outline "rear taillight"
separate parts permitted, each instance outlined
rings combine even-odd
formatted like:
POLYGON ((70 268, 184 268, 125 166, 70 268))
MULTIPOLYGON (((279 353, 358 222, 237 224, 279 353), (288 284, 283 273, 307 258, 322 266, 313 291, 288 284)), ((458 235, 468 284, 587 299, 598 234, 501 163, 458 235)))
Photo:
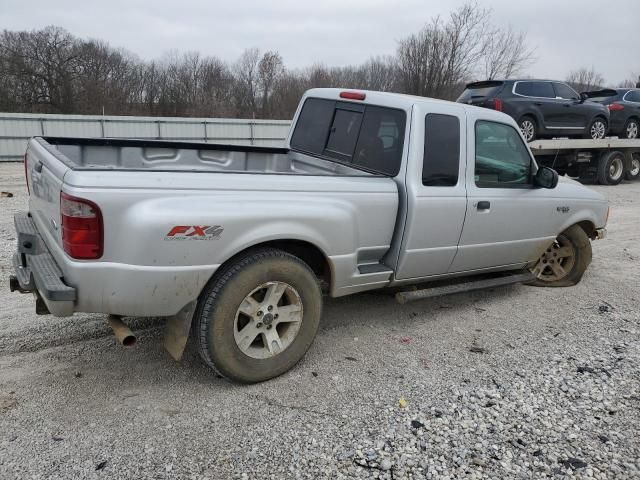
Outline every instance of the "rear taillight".
POLYGON ((611 103, 613 104, 609 104, 608 107, 609 111, 619 111, 624 110, 624 106, 622 104, 616 103, 611 103))
POLYGON ((24 169, 25 179, 28 193, 30 196, 30 188, 29 184, 28 171, 27 154, 25 152, 24 159, 24 169))
POLYGON ((495 98, 488 101, 490 108, 494 109, 494 110, 502 112, 503 110, 503 103, 501 99, 495 98))
POLYGON ((103 224, 101 211, 95 203, 84 199, 73 197, 61 191, 60 200, 60 205, 63 249, 68 255, 76 259, 99 259, 103 253, 103 224))

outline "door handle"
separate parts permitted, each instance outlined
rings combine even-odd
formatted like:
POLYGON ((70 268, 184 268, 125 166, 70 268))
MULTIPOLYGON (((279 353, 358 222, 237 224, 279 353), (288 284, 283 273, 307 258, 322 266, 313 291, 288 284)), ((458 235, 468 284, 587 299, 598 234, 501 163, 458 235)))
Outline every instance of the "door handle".
POLYGON ((534 102, 534 105, 541 106, 544 104, 541 102, 534 102))
POLYGON ((569 104, 564 104, 565 109, 566 108, 570 108, 572 106, 569 104))
POLYGON ((479 201, 476 206, 477 210, 486 210, 490 209, 490 202, 488 201, 479 201))

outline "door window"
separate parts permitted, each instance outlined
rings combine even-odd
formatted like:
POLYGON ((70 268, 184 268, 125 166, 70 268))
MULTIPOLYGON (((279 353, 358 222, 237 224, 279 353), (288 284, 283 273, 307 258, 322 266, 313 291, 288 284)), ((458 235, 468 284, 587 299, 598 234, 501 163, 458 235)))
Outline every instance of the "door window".
POLYGON ((460 126, 458 117, 444 114, 427 114, 425 121, 425 139, 423 159, 422 182, 424 186, 455 186, 458 182, 458 178, 460 159, 460 126))
POLYGON ((556 94, 556 96, 560 97, 564 99, 573 100, 579 100, 579 96, 573 89, 566 85, 561 83, 554 83, 554 87, 556 94))
POLYGON ((515 93, 525 96, 544 98, 555 98, 555 92, 550 82, 542 82, 522 81, 517 83, 515 89, 515 93))
POLYGON ((477 121, 475 128, 475 182, 478 187, 485 188, 527 188, 531 187, 532 161, 529 152, 520 135, 512 126, 500 123, 488 121, 477 121))

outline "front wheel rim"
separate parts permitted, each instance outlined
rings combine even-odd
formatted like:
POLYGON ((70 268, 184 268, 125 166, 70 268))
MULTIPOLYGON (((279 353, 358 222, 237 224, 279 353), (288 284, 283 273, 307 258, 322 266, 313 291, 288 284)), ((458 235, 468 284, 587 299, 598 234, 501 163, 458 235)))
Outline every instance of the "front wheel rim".
POLYGON ((531 271, 535 275, 537 279, 547 282, 552 282, 564 279, 571 271, 575 264, 576 251, 574 246, 566 236, 560 234, 552 245, 547 248, 531 271))
POLYGON ((638 134, 638 123, 634 122, 630 122, 627 127, 626 131, 626 135, 628 139, 633 139, 637 138, 638 134))
POLYGON ((252 290, 243 300, 237 310, 234 322, 234 338, 237 346, 243 354, 255 359, 266 359, 271 358, 285 351, 295 340, 300 330, 303 319, 303 306, 301 298, 297 290, 288 283, 276 281, 271 281, 263 284, 252 290))
POLYGON ((520 128, 525 138, 525 140, 530 141, 533 139, 535 132, 535 127, 532 121, 528 120, 525 120, 521 122, 520 128))
POLYGON ((605 137, 606 129, 605 124, 601 121, 597 121, 592 124, 590 131, 591 137, 594 139, 601 139, 605 137))

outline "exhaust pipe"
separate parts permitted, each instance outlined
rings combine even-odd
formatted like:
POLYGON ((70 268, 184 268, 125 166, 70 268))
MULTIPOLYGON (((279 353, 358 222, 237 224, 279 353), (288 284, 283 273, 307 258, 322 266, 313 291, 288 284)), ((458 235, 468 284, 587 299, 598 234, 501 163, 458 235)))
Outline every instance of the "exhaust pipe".
POLYGON ((135 345, 136 341, 136 338, 132 331, 131 331, 121 319, 121 317, 117 315, 109 315, 107 320, 116 338, 120 344, 127 347, 135 345))

